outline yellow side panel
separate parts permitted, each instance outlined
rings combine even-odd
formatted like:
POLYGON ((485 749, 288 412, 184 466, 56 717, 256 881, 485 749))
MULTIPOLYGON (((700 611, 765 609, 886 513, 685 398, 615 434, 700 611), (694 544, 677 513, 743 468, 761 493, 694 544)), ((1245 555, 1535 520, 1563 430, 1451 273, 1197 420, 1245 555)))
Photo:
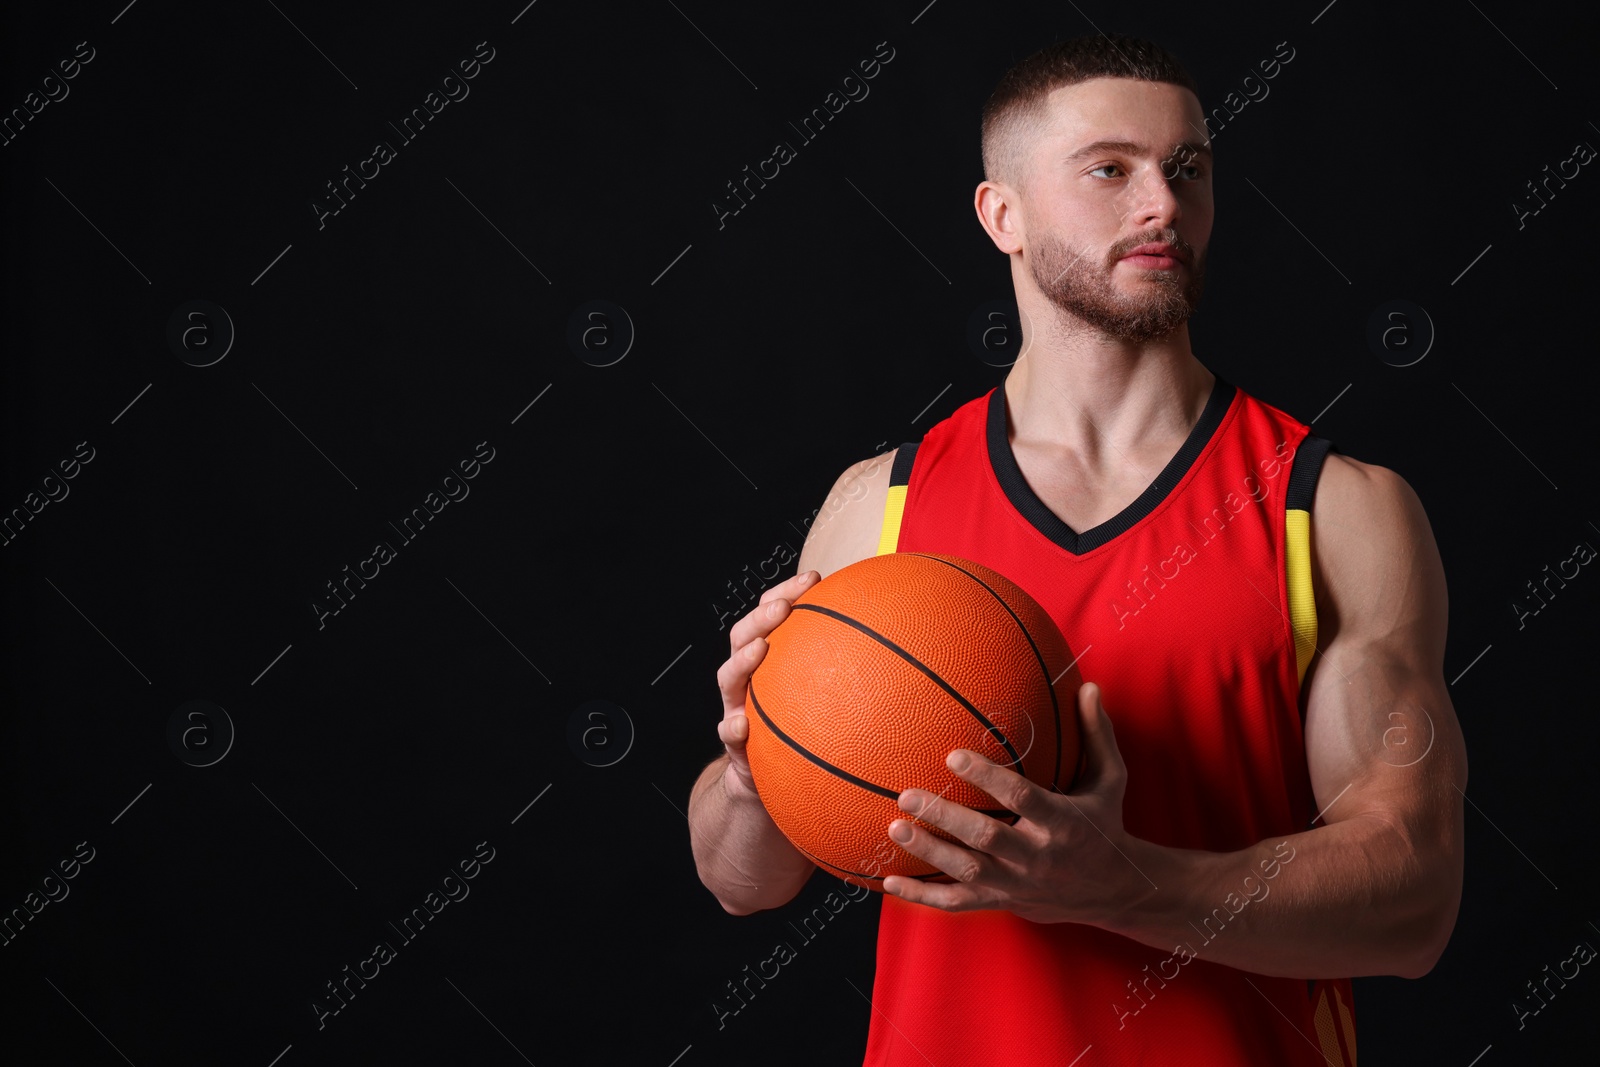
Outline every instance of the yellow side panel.
POLYGON ((1324 987, 1318 991, 1314 1019, 1314 1023, 1324 1059, 1329 1063, 1343 1067, 1351 1067, 1345 1064, 1334 1029, 1335 1025, 1329 1003, 1334 996, 1328 988, 1324 987))
POLYGON ((890 554, 896 551, 907 490, 906 485, 889 486, 885 507, 884 517, 877 554, 890 554))
POLYGON ((1304 510, 1290 508, 1286 513, 1286 571, 1290 621, 1295 647, 1298 677, 1302 680, 1316 646, 1317 634, 1317 620, 1312 588, 1310 557, 1310 513, 1304 510))
POLYGON ((1356 1044, 1353 1020, 1349 1009, 1335 991, 1332 995, 1336 1003, 1346 1043, 1350 1056, 1350 1067, 1356 1067, 1356 1044))

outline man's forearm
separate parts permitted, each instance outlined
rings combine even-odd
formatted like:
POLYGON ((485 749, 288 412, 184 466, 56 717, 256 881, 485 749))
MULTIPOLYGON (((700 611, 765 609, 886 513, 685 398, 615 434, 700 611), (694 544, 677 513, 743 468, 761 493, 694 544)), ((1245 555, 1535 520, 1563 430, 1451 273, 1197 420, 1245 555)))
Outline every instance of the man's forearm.
POLYGON ((1447 939, 1459 904, 1459 853, 1412 841, 1379 816, 1355 816, 1330 825, 1269 840, 1238 852, 1220 853, 1167 848, 1134 839, 1126 850, 1141 891, 1128 906, 1096 924, 1148 945, 1261 974, 1305 978, 1393 975, 1418 978, 1432 968, 1447 939))
POLYGON ((816 866, 793 846, 772 821, 759 797, 748 793, 731 794, 723 782, 728 760, 726 755, 708 766, 692 789, 689 807, 691 843, 700 879, 730 913, 740 915, 780 906, 795 898, 816 866))

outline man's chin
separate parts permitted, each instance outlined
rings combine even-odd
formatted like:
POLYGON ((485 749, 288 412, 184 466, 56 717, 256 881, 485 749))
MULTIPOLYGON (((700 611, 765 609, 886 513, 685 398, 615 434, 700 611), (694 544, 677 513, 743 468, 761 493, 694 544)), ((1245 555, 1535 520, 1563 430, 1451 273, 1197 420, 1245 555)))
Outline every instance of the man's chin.
POLYGON ((1186 324, 1193 315, 1194 308, 1187 305, 1164 314, 1159 310, 1132 308, 1118 308, 1114 314, 1103 308, 1092 309, 1068 306, 1052 300, 1056 308, 1094 329, 1117 339, 1136 343, 1165 337, 1186 324))

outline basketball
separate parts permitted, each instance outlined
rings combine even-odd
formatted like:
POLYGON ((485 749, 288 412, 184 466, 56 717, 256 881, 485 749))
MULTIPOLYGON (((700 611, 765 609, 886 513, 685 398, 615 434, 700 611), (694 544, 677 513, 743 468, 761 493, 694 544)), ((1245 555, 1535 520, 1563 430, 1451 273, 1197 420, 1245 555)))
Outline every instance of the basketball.
POLYGON ((953 879, 888 838, 888 823, 901 817, 946 840, 961 844, 954 836, 899 809, 898 795, 914 786, 1014 825, 1018 816, 948 769, 944 760, 953 749, 968 748, 1048 789, 1070 790, 1081 754, 1075 696, 1082 682, 1065 639, 1048 613, 1015 583, 990 569, 958 556, 904 551, 871 556, 832 573, 794 601, 792 612, 768 635, 768 652, 752 674, 746 694, 747 754, 755 786, 775 823, 804 855, 838 878, 882 892, 882 880, 891 873, 941 883, 953 879))

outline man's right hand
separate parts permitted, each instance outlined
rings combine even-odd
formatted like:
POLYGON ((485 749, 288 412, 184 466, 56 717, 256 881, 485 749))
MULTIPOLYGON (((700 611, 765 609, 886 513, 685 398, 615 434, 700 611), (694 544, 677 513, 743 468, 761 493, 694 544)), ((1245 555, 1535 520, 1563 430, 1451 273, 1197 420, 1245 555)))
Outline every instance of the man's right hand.
POLYGON ((725 752, 709 762, 691 789, 688 812, 691 843, 700 879, 730 914, 741 915, 781 906, 795 898, 818 866, 794 845, 772 819, 753 782, 746 752, 750 727, 745 711, 750 678, 766 655, 768 635, 788 617, 794 602, 836 570, 874 554, 879 546, 895 449, 851 465, 840 475, 810 528, 798 562, 798 573, 763 592, 754 608, 735 623, 729 633, 730 655, 717 671, 724 712, 717 731, 725 752))
POLYGON ((730 631, 730 657, 718 668, 717 677, 724 704, 723 717, 716 730, 728 756, 728 765, 723 777, 723 786, 731 798, 759 797, 745 752, 750 732, 746 709, 746 695, 751 675, 764 657, 768 647, 767 637, 790 613, 793 601, 821 579, 816 569, 799 573, 763 592, 757 606, 737 621, 730 631))

